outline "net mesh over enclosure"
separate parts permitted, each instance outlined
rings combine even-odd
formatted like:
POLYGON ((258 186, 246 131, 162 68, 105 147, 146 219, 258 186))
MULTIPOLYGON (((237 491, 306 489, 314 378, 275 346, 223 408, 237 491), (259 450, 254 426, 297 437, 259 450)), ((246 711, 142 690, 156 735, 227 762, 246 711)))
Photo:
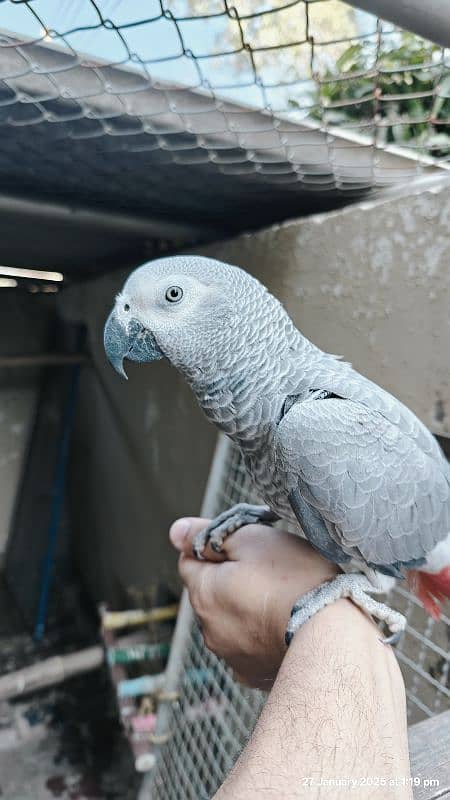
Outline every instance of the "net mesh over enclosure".
POLYGON ((61 195, 94 204, 193 220, 225 231, 253 227, 290 214, 333 207, 358 194, 439 168, 449 169, 450 52, 336 0, 210 0, 96 0, 61 1, 51 0, 0 0, 0 173, 5 191, 61 195))
MULTIPOLYGON (((178 630, 179 641, 184 640, 179 662, 178 699, 170 708, 166 722, 170 737, 161 748, 157 765, 144 783, 141 800, 204 800, 211 797, 226 777, 253 729, 265 700, 263 693, 246 689, 234 681, 230 670, 205 647, 198 627, 191 617, 187 639, 185 630, 178 630)), ((389 601, 408 616, 407 630, 396 650, 406 683, 409 724, 450 708, 449 650, 450 620, 444 613, 438 622, 431 619, 412 595, 399 585, 389 601)), ((213 469, 215 473, 209 513, 217 513, 240 501, 258 501, 237 448, 226 440, 221 438, 213 469)), ((176 636, 172 647, 177 649, 176 636)))

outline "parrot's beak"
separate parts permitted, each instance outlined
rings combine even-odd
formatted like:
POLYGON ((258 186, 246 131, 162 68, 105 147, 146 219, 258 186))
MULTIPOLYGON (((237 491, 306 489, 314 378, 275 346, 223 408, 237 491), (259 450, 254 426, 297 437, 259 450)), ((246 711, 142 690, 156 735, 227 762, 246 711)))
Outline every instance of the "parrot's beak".
POLYGON ((105 325, 104 332, 104 347, 108 360, 113 367, 123 378, 128 379, 123 364, 125 358, 135 362, 146 363, 161 359, 164 355, 157 344, 154 335, 137 320, 131 318, 126 325, 118 318, 116 309, 112 310, 105 325))

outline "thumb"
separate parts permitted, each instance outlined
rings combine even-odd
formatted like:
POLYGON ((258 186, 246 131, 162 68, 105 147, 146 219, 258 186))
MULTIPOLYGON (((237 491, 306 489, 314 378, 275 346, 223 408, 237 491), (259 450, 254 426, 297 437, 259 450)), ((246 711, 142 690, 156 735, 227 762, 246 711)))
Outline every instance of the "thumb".
MULTIPOLYGON (((169 535, 172 545, 180 552, 189 557, 193 557, 193 544, 195 536, 209 524, 210 520, 208 519, 192 517, 185 517, 175 521, 170 528, 169 535)), ((205 559, 209 561, 220 562, 227 560, 227 555, 214 552, 208 544, 203 555, 205 559)))

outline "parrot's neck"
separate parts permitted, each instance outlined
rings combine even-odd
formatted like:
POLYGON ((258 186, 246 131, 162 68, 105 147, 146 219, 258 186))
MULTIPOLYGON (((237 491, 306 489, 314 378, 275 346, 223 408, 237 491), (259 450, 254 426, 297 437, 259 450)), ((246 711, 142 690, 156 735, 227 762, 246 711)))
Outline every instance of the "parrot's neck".
POLYGON ((251 336, 242 335, 234 352, 226 351, 208 365, 204 366, 202 372, 189 380, 196 396, 207 417, 245 450, 255 451, 274 435, 277 421, 287 395, 301 392, 308 384, 308 366, 323 354, 297 330, 284 310, 280 305, 281 312, 275 320, 266 319, 262 330, 256 332, 251 327, 251 336))

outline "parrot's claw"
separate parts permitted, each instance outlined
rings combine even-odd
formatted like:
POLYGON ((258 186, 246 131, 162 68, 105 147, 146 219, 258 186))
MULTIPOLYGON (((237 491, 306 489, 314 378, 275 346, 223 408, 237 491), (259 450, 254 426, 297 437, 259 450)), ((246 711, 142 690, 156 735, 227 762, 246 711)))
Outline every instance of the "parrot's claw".
POLYGON ((366 575, 358 573, 339 574, 336 578, 322 584, 300 597, 293 607, 290 620, 287 627, 285 638, 286 644, 289 646, 295 632, 316 613, 329 604, 341 598, 347 597, 368 614, 384 622, 391 632, 390 636, 380 640, 385 644, 395 644, 399 641, 406 626, 406 619, 403 615, 371 597, 368 592, 375 590, 366 575))
POLYGON ((403 632, 403 630, 393 633, 389 636, 380 639, 381 644, 390 645, 395 646, 400 640, 402 636, 403 632))
POLYGON ((267 506, 263 505, 255 505, 244 503, 240 503, 219 515, 210 522, 208 526, 201 531, 195 536, 193 544, 193 552, 196 558, 200 560, 204 559, 203 553, 206 547, 209 543, 213 551, 219 553, 222 551, 224 541, 230 535, 243 526, 254 523, 272 524, 278 519, 277 515, 267 506))

